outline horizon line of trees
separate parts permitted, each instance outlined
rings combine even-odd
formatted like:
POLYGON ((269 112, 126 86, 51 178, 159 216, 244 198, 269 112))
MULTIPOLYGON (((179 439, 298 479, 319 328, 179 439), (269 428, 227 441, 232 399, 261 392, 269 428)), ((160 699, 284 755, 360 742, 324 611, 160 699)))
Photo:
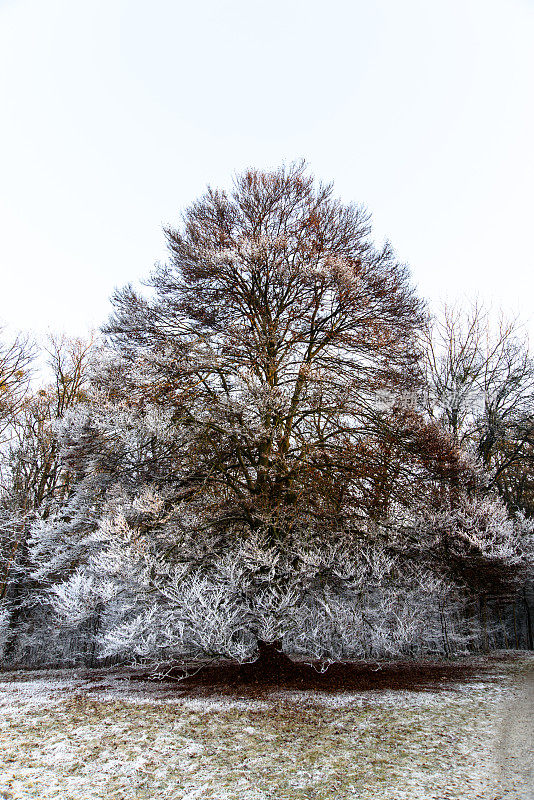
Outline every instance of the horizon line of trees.
POLYGON ((208 658, 253 659, 266 643, 295 655, 327 662, 352 658, 446 656, 494 647, 532 648, 532 586, 534 550, 534 367, 520 322, 494 318, 478 303, 447 308, 431 318, 390 246, 374 245, 368 211, 336 200, 331 186, 316 183, 302 162, 267 173, 252 170, 237 177, 231 194, 210 189, 185 212, 180 227, 165 229, 170 259, 151 273, 149 298, 127 286, 113 297, 114 313, 97 339, 51 338, 47 350, 52 381, 36 388, 30 377, 36 349, 26 336, 0 345, 0 643, 4 665, 45 665, 139 660, 157 664, 208 658))

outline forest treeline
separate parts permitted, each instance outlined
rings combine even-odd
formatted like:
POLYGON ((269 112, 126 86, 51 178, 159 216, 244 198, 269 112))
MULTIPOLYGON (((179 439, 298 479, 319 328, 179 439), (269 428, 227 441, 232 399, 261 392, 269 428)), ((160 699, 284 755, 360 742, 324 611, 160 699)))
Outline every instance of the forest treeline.
POLYGON ((489 314, 478 302, 430 314, 389 244, 375 245, 366 208, 342 203, 300 163, 271 172, 249 171, 237 177, 231 194, 210 189, 186 210, 179 226, 165 228, 169 258, 153 270, 144 293, 127 286, 112 297, 113 313, 99 336, 86 341, 57 337, 47 343, 50 381, 41 387, 31 369, 38 353, 29 338, 3 339, 0 351, 1 494, 0 499, 0 644, 4 666, 126 662, 165 664, 208 658, 253 659, 263 643, 274 643, 293 655, 320 660, 446 656, 498 647, 532 648, 532 586, 534 549, 534 367, 521 323, 489 314))

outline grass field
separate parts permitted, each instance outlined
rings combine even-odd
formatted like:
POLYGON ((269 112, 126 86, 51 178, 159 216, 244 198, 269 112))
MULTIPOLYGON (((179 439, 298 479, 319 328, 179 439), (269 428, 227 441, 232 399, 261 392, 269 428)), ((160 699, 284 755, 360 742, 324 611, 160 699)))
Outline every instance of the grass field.
POLYGON ((475 800, 529 800, 534 797, 533 772, 534 659, 524 656, 494 661, 480 675, 429 689, 366 691, 348 694, 323 694, 294 691, 271 692, 257 699, 235 695, 196 696, 176 689, 176 685, 122 680, 120 673, 111 677, 89 672, 4 673, 0 678, 0 799, 53 798, 60 800, 139 800, 153 797, 168 800, 337 800, 356 798, 363 800, 475 800))

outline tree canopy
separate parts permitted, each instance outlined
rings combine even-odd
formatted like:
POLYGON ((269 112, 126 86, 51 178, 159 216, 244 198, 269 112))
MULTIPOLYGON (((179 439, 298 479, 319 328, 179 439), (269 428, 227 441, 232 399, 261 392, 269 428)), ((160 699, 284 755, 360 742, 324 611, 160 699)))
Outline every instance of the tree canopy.
POLYGON ((213 521, 241 523, 253 529, 267 525, 273 537, 309 516, 340 526, 380 505, 378 482, 385 491, 384 451, 417 449, 417 437, 429 463, 453 459, 441 436, 433 437, 436 452, 432 453, 430 427, 421 437, 406 402, 417 390, 418 335, 426 313, 410 282, 407 267, 399 263, 388 243, 378 248, 372 241, 369 215, 362 206, 347 205, 334 198, 332 186, 317 185, 301 163, 269 173, 249 171, 236 179, 233 193, 210 190, 186 211, 180 228, 165 228, 170 261, 156 268, 149 281, 154 296, 149 300, 128 287, 114 295, 115 314, 105 329, 111 341, 132 369, 122 390, 133 404, 153 403, 167 411, 181 434, 180 466, 184 497, 202 491, 213 521))

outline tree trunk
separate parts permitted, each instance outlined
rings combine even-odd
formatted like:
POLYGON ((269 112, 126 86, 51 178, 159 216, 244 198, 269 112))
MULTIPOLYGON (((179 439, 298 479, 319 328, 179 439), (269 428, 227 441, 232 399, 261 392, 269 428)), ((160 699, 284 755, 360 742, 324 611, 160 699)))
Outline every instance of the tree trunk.
POLYGON ((277 683, 282 679, 290 674, 295 669, 295 665, 287 655, 282 652, 282 644, 281 640, 270 643, 258 640, 258 657, 254 662, 247 664, 243 664, 240 669, 241 677, 245 680, 251 680, 259 682, 277 683))
POLYGON ((483 650, 485 653, 489 652, 489 641, 488 637, 487 616, 487 599, 485 595, 481 595, 480 600, 480 613, 482 630, 483 638, 483 650))
POLYGON ((527 649, 532 650, 534 649, 534 640, 532 626, 532 621, 526 588, 525 588, 523 593, 523 597, 525 608, 526 613, 527 633, 527 649))

